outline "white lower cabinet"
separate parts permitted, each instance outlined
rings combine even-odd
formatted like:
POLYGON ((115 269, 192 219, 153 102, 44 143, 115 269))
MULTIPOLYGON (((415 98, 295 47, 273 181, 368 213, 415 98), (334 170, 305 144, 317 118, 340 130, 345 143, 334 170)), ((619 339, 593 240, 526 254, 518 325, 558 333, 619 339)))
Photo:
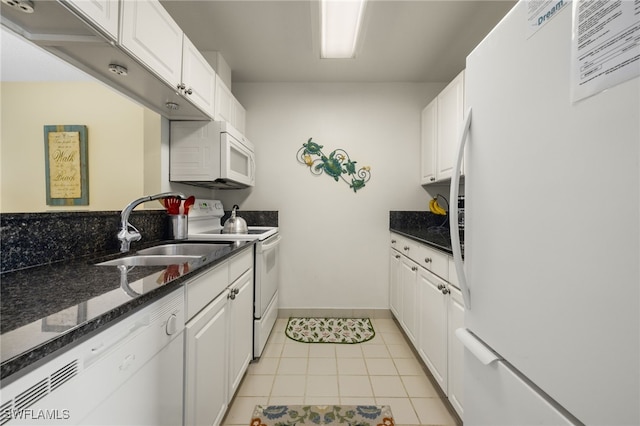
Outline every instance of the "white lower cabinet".
POLYGON ((464 386, 463 377, 464 355, 464 346, 455 335, 455 330, 464 326, 464 305, 462 293, 455 287, 449 286, 450 293, 448 310, 448 397, 450 402, 460 417, 463 418, 463 392, 464 386))
POLYGON ((425 269, 421 268, 418 279, 419 297, 419 336, 418 351, 421 357, 444 392, 447 393, 448 384, 447 357, 447 349, 448 331, 447 326, 448 296, 442 292, 447 288, 446 282, 425 269))
POLYGON ((391 248, 390 253, 390 275, 389 279, 390 291, 389 299, 390 303, 390 309, 396 318, 400 318, 401 291, 399 274, 402 256, 398 252, 391 248))
POLYGON ((227 409, 228 393, 226 376, 227 371, 224 367, 227 363, 228 316, 229 305, 227 301, 227 291, 211 303, 186 326, 185 366, 185 425, 219 424, 222 420, 227 409))
POLYGON ((463 346, 455 336, 455 330, 464 326, 464 305, 461 293, 452 283, 457 283, 454 270, 450 265, 451 259, 432 248, 391 232, 390 271, 390 309, 398 321, 423 361, 459 416, 463 419, 463 346))
POLYGON ((418 272, 419 268, 416 263, 405 257, 401 258, 399 277, 400 277, 401 305, 400 315, 399 319, 405 331, 411 342, 415 345, 417 344, 417 332, 418 328, 417 319, 417 290, 418 272))
POLYGON ((229 350, 230 354, 229 365, 229 399, 231 399, 235 393, 252 358, 253 350, 253 269, 249 269, 230 286, 230 299, 229 350))
POLYGON ((251 360, 253 339, 253 251, 246 250, 238 255, 195 278, 186 285, 187 311, 189 315, 193 315, 186 324, 185 343, 185 402, 184 425, 216 425, 220 424, 251 360))

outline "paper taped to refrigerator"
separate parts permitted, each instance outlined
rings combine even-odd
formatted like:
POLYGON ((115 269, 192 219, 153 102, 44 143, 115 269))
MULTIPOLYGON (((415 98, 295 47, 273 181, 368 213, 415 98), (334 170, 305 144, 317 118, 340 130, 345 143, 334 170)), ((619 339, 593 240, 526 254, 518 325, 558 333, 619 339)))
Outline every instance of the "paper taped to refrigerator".
POLYGON ((638 1, 618 0, 604 2, 574 1, 573 8, 572 74, 572 101, 577 101, 640 75, 640 15, 636 9, 638 5, 638 1))

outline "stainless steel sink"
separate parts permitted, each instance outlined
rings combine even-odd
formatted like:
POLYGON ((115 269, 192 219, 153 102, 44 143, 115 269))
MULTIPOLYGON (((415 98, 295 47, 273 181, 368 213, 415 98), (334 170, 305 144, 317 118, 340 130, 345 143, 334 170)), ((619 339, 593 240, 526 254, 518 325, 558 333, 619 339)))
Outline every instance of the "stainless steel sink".
POLYGON ((117 266, 121 265, 128 266, 161 266, 187 263, 197 261, 203 261, 205 257, 204 255, 134 255, 95 264, 101 266, 117 266))
POLYGON ((179 243, 177 244, 166 244, 148 248, 146 249, 138 250, 138 255, 163 255, 184 256, 182 255, 191 256, 202 256, 207 255, 221 248, 230 245, 227 243, 219 244, 189 243, 179 243))

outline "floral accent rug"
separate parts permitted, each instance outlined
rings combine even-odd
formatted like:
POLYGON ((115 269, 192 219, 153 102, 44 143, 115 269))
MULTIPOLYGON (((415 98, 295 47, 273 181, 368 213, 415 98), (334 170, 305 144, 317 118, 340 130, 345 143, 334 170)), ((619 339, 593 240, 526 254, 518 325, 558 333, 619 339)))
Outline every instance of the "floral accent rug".
POLYGON ((352 344, 365 342, 372 339, 376 335, 372 324, 369 318, 308 318, 290 317, 285 332, 290 339, 300 342, 307 343, 339 343, 352 344))
POLYGON ((300 424, 311 425, 338 425, 361 426, 394 426, 393 416, 389 406, 339 405, 315 406, 308 405, 268 406, 259 405, 255 407, 250 426, 292 426, 300 424))

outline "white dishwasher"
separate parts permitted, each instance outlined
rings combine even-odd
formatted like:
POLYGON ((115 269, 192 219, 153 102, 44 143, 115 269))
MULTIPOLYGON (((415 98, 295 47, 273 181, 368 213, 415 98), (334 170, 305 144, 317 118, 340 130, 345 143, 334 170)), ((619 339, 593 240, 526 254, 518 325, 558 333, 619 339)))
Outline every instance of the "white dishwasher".
POLYGON ((35 424, 60 425, 182 425, 183 407, 183 377, 184 288, 180 288, 34 370, 1 389, 2 405, 0 412, 0 424, 17 425, 35 424))

